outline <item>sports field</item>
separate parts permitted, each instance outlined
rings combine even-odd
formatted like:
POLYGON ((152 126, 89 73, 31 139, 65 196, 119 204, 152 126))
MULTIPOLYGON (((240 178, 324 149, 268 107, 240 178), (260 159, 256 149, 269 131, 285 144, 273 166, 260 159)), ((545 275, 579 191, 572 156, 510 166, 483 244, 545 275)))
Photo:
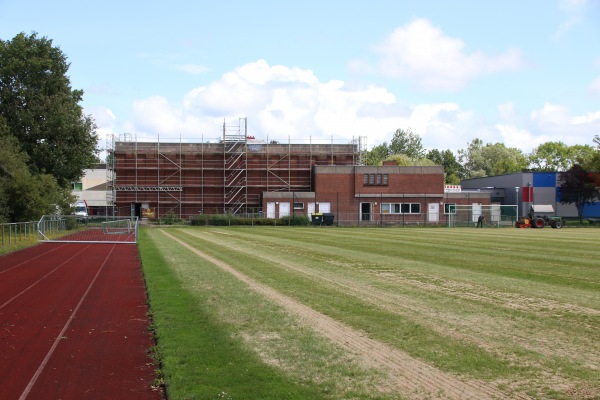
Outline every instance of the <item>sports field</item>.
POLYGON ((556 229, 394 228, 302 228, 262 227, 198 228, 147 228, 140 234, 140 247, 163 378, 169 399, 207 398, 255 399, 600 399, 600 229, 556 229))

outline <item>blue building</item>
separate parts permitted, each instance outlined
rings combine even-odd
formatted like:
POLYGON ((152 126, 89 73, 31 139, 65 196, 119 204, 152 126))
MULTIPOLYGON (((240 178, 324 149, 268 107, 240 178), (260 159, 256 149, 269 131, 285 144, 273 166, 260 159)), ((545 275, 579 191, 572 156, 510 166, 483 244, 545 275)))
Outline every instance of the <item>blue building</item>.
MULTIPOLYGON (((492 203, 508 205, 518 205, 519 217, 526 216, 532 206, 537 205, 552 205, 556 216, 567 217, 578 217, 577 209, 574 204, 561 204, 558 179, 561 173, 553 172, 525 172, 465 180, 461 182, 462 188, 468 190, 482 190, 491 191, 492 203)), ((600 218, 600 202, 596 202, 591 205, 585 205, 583 213, 583 218, 600 218)))

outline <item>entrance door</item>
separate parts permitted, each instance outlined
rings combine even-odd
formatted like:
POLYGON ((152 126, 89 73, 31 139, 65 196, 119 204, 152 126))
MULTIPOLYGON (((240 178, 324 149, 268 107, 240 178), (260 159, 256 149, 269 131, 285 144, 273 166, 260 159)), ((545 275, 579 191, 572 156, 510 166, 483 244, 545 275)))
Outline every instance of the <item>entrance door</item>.
POLYGON ((428 221, 431 222, 438 222, 439 220, 439 203, 435 202, 437 203, 428 203, 428 221))
POLYGON ((308 212, 308 218, 311 219, 312 214, 315 213, 316 208, 315 207, 315 203, 313 202, 309 202, 308 205, 307 214, 308 212))
POLYGON ((290 215, 290 203, 288 202, 279 202, 279 218, 285 217, 290 215))
POLYGON ((482 215, 482 203, 473 203, 472 206, 472 222, 476 223, 478 219, 479 216, 482 215))
POLYGON ((371 221, 371 204, 372 203, 369 202, 365 203, 361 203, 360 206, 360 211, 361 215, 360 220, 363 221, 371 221))
POLYGON ((142 204, 140 203, 131 203, 131 215, 132 217, 136 217, 139 219, 141 219, 142 215, 141 208, 142 210, 142 204))
POLYGON ((269 218, 273 218, 273 220, 276 216, 275 215, 275 202, 267 202, 267 213, 266 217, 269 218))

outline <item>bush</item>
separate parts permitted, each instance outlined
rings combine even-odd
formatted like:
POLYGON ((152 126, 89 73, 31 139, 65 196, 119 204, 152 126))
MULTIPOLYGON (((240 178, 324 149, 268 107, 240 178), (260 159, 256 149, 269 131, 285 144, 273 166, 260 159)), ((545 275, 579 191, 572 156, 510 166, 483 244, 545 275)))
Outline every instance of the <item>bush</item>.
POLYGON ((167 225, 182 224, 183 220, 177 217, 175 213, 171 210, 169 213, 161 217, 160 222, 162 224, 167 225))
POLYGON ((65 218, 65 228, 68 230, 72 230, 77 228, 78 224, 78 218, 73 216, 69 216, 65 218))
POLYGON ((281 225, 288 226, 306 226, 310 224, 310 221, 308 217, 304 215, 288 216, 280 219, 268 218, 255 218, 239 217, 229 214, 200 214, 190 218, 190 224, 194 226, 275 226, 281 225))

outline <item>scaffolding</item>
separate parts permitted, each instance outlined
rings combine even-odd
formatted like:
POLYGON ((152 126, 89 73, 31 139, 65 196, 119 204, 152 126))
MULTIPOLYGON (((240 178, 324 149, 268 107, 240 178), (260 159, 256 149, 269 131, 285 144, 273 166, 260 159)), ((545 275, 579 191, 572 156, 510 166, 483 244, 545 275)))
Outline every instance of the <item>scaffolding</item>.
POLYGON ((224 206, 223 213, 237 214, 241 210, 248 205, 247 174, 247 143, 248 139, 247 128, 247 118, 240 118, 237 127, 232 128, 223 121, 223 137, 224 153, 223 151, 224 161, 224 206))
POLYGON ((157 218, 172 213, 180 218, 188 218, 199 213, 227 213, 238 214, 260 212, 263 192, 308 192, 312 190, 313 181, 312 166, 317 165, 357 165, 361 163, 366 141, 364 137, 344 143, 329 141, 293 141, 288 136, 287 143, 276 140, 260 140, 248 134, 247 119, 241 118, 233 123, 223 123, 221 137, 211 138, 167 140, 141 138, 126 134, 111 138, 107 151, 107 203, 114 207, 119 215, 129 214, 157 218))

